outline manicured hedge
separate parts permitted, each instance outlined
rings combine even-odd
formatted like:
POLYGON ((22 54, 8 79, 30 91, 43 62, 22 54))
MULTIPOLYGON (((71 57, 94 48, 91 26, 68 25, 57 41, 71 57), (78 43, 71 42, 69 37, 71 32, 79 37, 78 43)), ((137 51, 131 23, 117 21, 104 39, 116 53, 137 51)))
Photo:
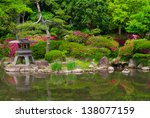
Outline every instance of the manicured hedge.
POLYGON ((64 61, 65 59, 65 54, 61 51, 57 50, 54 50, 50 51, 45 54, 45 58, 48 62, 52 62, 57 60, 64 61))

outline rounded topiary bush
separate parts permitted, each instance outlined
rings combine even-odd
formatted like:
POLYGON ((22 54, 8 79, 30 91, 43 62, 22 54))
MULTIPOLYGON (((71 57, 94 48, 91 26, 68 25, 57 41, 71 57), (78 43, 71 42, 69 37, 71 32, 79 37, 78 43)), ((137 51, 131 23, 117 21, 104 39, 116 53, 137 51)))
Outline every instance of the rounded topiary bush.
POLYGON ((31 45, 32 54, 35 59, 40 59, 45 57, 46 49, 46 42, 42 42, 44 41, 40 42, 32 46, 31 45))
POLYGON ((53 50, 49 51, 49 52, 45 54, 45 59, 49 62, 51 62, 57 60, 64 61, 65 59, 65 55, 62 51, 56 50, 53 50))

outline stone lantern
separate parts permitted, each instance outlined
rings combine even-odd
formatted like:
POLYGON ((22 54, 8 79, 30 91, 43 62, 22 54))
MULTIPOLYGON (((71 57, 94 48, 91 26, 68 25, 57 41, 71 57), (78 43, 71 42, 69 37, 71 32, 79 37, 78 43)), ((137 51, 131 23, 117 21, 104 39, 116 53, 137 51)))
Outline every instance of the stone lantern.
POLYGON ((18 60, 20 59, 20 63, 24 63, 22 62, 25 61, 25 64, 28 65, 32 63, 34 63, 34 59, 32 55, 32 51, 30 49, 30 44, 31 42, 29 40, 25 39, 19 39, 21 40, 10 41, 10 43, 17 43, 18 44, 18 48, 15 52, 15 56, 13 64, 16 65, 18 60))

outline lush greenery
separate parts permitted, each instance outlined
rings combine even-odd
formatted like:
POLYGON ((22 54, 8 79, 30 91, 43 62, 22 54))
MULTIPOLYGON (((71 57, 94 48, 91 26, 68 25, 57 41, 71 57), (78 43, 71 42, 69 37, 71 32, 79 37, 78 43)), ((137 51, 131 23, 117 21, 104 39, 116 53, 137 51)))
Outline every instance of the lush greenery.
POLYGON ((40 42, 31 47, 31 49, 33 53, 33 55, 35 59, 39 59, 44 58, 46 50, 45 52, 45 49, 46 43, 44 42, 40 42))
POLYGON ((64 52, 57 50, 51 50, 53 51, 49 51, 49 52, 45 54, 45 59, 49 62, 56 61, 57 60, 64 61, 65 60, 65 56, 64 52))
POLYGON ((72 70, 75 69, 76 65, 75 61, 69 61, 67 64, 67 68, 68 70, 72 70))
POLYGON ((89 62, 94 61, 98 62, 101 57, 106 56, 110 58, 110 60, 119 56, 123 59, 125 57, 128 61, 129 57, 138 60, 146 59, 149 63, 150 43, 150 1, 148 0, 128 0, 62 0, 0 0, 0 43, 5 44, 2 46, 0 45, 1 50, 0 53, 0 58, 8 56, 13 57, 17 48, 17 45, 10 45, 8 42, 11 40, 23 38, 27 38, 27 39, 35 42, 31 47, 35 59, 39 59, 44 58, 50 62, 57 60, 64 61, 66 57, 78 59, 82 61, 84 60, 89 62))
POLYGON ((52 64, 51 67, 53 71, 58 71, 62 69, 62 63, 60 62, 56 62, 52 64))

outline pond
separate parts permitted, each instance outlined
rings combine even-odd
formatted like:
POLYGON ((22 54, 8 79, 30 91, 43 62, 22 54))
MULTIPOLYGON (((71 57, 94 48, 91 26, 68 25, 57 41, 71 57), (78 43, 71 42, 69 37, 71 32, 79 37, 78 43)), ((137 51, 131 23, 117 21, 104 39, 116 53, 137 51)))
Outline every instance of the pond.
POLYGON ((79 101, 77 100, 84 101, 119 101, 136 100, 143 101, 150 100, 150 72, 145 73, 135 70, 134 70, 128 75, 124 75, 124 74, 120 72, 116 72, 109 74, 106 71, 94 73, 74 74, 63 75, 59 75, 53 74, 54 75, 42 74, 19 73, 5 73, 1 68, 0 73, 0 100, 6 101, 10 100, 10 101, 14 100, 21 101, 45 101, 49 100, 58 101, 79 101))

